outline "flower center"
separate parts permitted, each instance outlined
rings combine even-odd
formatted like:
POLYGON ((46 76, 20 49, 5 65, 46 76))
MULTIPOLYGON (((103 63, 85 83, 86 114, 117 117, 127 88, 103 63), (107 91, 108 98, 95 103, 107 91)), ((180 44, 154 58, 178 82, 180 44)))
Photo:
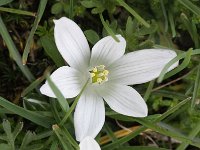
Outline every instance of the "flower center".
POLYGON ((108 77, 109 71, 105 69, 105 66, 103 65, 98 65, 100 66, 95 66, 92 70, 88 71, 90 72, 91 81, 92 83, 96 83, 100 84, 104 82, 108 81, 108 77))

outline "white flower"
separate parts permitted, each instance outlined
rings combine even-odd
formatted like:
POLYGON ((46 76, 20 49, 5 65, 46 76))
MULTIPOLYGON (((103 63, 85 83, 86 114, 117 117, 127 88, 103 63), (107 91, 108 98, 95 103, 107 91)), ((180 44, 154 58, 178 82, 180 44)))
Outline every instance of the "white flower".
MULTIPOLYGON (((82 141, 87 136, 94 138, 102 128, 105 120, 105 114, 104 99, 111 108, 112 109, 117 112, 124 115, 136 117, 143 117, 147 116, 148 110, 145 102, 139 93, 131 87, 126 85, 140 84, 147 82, 158 77, 164 66, 177 55, 173 50, 157 49, 149 49, 132 52, 124 55, 125 52, 126 42, 121 35, 116 35, 120 42, 116 42, 110 35, 102 39, 95 44, 91 52, 87 41, 82 31, 76 23, 67 18, 64 17, 54 21, 55 23, 54 35, 56 44, 59 51, 65 60, 70 66, 62 66, 52 73, 51 78, 58 88, 61 91, 65 98, 71 98, 78 95, 89 77, 90 81, 82 94, 77 104, 74 115, 75 132, 77 141, 82 141)), ((50 97, 56 97, 47 82, 40 89, 41 93, 50 97)), ((179 63, 175 63, 169 70, 175 68, 179 63)))
POLYGON ((85 137, 80 143, 79 145, 80 149, 81 150, 101 150, 100 146, 99 145, 93 138, 89 137, 85 137))

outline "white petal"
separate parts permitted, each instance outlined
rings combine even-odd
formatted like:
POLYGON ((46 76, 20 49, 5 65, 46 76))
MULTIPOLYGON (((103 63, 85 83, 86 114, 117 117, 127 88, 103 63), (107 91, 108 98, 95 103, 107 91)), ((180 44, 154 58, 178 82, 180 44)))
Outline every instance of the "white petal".
MULTIPOLYGON (((51 79, 57 87, 61 92, 65 98, 70 98, 74 97, 78 95, 81 89, 86 81, 86 80, 82 74, 82 73, 72 68, 67 66, 64 66, 59 68, 52 73, 50 77, 51 79)), ((50 97, 56 97, 52 90, 47 81, 46 82, 40 89, 41 93, 50 97)))
POLYGON ((105 121, 105 111, 103 99, 96 94, 88 90, 86 90, 81 96, 76 107, 74 115, 74 120, 75 132, 77 141, 80 141, 87 136, 89 136, 93 138, 97 137, 96 136, 102 128, 105 121))
POLYGON ((123 55, 125 51, 126 43, 125 39, 120 35, 116 35, 120 42, 116 42, 111 36, 108 36, 102 39, 96 43, 92 49, 92 53, 90 63, 90 67, 93 67, 99 65, 105 65, 107 67, 113 62, 118 59, 123 55))
POLYGON ((148 111, 147 106, 145 102, 141 96, 137 91, 130 87, 125 85, 121 85, 112 83, 106 83, 98 90, 99 96, 100 94, 111 108, 112 109, 117 112, 124 115, 136 117, 143 117, 147 116, 148 111))
POLYGON ((83 139, 79 145, 80 149, 81 150, 101 150, 100 146, 99 145, 94 139, 90 137, 87 137, 83 139))
POLYGON ((55 41, 58 49, 61 54, 68 64, 73 67, 79 70, 82 69, 80 70, 87 68, 89 64, 90 55, 90 51, 88 43, 86 38, 79 26, 73 21, 65 17, 63 17, 58 20, 54 20, 55 25, 54 32, 55 41))
MULTIPOLYGON (((126 85, 139 84, 147 82, 152 80, 158 77, 166 64, 175 57, 176 57, 176 53, 175 52, 171 50, 159 49, 147 49, 145 50, 141 50, 129 53, 120 58, 120 59, 111 65, 108 69, 110 71, 109 76, 109 80, 118 83, 126 85)), ((168 71, 172 70, 174 68, 178 65, 177 61, 175 64, 170 67, 168 71)))

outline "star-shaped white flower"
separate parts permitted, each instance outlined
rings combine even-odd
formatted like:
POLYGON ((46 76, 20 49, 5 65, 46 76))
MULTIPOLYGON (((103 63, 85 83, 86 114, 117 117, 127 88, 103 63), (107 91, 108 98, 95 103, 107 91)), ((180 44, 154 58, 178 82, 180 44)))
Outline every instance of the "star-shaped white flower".
MULTIPOLYGON (((82 31, 77 24, 68 18, 63 17, 58 20, 55 20, 54 36, 57 47, 59 51, 65 60, 70 66, 62 66, 52 73, 51 78, 60 91, 61 91, 65 98, 71 98, 78 95, 88 79, 90 80, 86 88, 82 94, 77 104, 74 115, 74 120, 76 139, 81 142, 85 137, 89 136, 93 138, 99 133, 103 126, 105 119, 105 114, 104 99, 111 108, 112 109, 117 112, 124 115, 136 117, 143 117, 147 116, 148 111, 146 103, 138 92, 128 85, 139 84, 147 82, 158 77, 164 66, 177 55, 173 50, 157 49, 149 49, 132 52, 124 55, 125 51, 126 43, 125 39, 120 35, 116 35, 120 42, 116 42, 110 35, 102 39, 95 44, 91 52, 87 41, 82 31)), ((41 93, 50 97, 56 97, 47 82, 40 89, 41 93)), ((175 68, 179 63, 175 63, 169 70, 175 68)))

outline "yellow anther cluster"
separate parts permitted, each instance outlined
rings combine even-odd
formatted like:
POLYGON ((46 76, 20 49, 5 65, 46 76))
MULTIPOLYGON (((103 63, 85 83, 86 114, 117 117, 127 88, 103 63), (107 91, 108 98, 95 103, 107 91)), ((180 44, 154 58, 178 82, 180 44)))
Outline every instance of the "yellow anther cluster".
POLYGON ((109 73, 109 71, 105 69, 105 66, 104 65, 100 65, 95 67, 90 71, 91 81, 92 83, 96 83, 100 84, 108 80, 108 77, 107 77, 109 73))

